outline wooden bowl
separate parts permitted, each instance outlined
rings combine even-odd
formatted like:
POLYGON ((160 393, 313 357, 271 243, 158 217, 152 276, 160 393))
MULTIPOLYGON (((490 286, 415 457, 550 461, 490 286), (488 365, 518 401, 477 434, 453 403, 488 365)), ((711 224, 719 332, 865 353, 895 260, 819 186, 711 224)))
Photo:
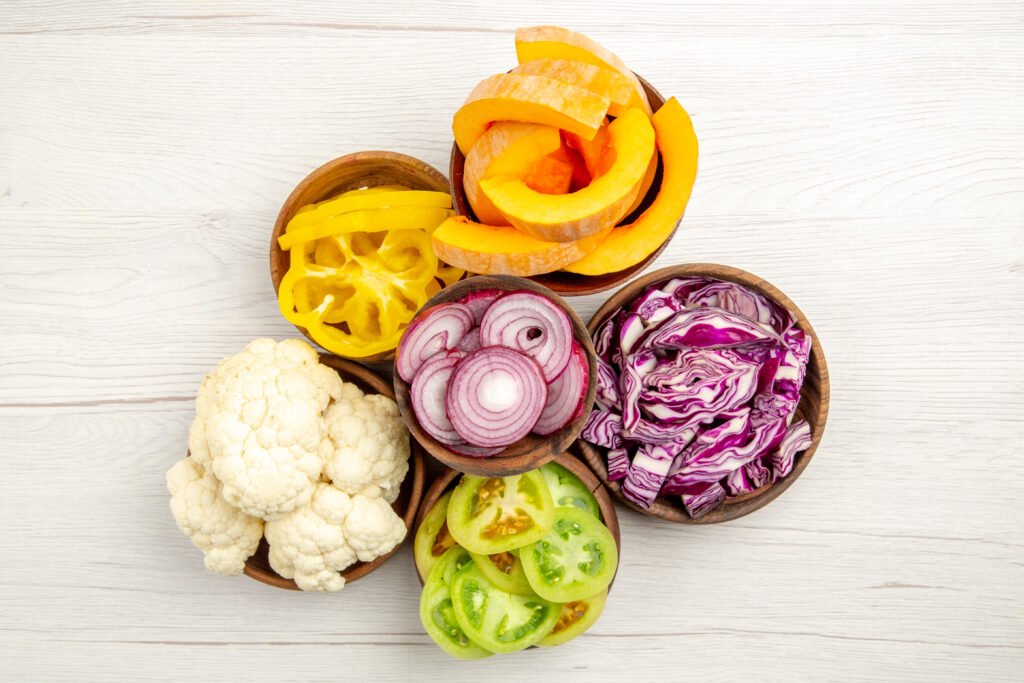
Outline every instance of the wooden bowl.
POLYGON ((617 499, 626 505, 645 514, 684 524, 712 524, 737 519, 765 506, 789 488, 806 468, 814 455, 823 435, 829 408, 830 392, 828 371, 820 341, 806 317, 786 295, 766 281, 746 271, 722 265, 701 263, 666 267, 638 279, 608 299, 589 321, 588 328, 592 336, 601 324, 648 286, 674 277, 703 276, 739 283, 777 302, 793 314, 799 327, 812 339, 812 348, 796 416, 810 424, 812 442, 809 448, 796 456, 792 471, 780 481, 767 484, 752 492, 726 500, 698 519, 691 518, 685 510, 679 496, 659 496, 650 508, 645 510, 628 501, 622 494, 620 482, 608 482, 605 449, 580 440, 576 442, 588 464, 617 499))
MULTIPOLYGON (((621 566, 621 535, 615 506, 605 487, 589 468, 571 452, 564 452, 557 455, 554 460, 576 475, 595 496, 605 524, 614 537, 619 553, 621 566)), ((416 517, 414 529, 417 531, 428 513, 442 496, 455 485, 461 473, 447 467, 434 479, 424 495, 416 517)), ((417 569, 417 576, 422 586, 425 577, 420 576, 417 569)))
MULTIPOLYGON (((278 246, 278 240, 288 223, 301 207, 325 200, 350 190, 383 185, 403 185, 411 189, 450 192, 448 181, 438 170, 419 160, 403 154, 386 151, 364 151, 346 155, 328 162, 313 171, 300 182, 286 200, 279 213, 271 236, 269 257, 270 271, 275 293, 279 290, 280 284, 289 267, 289 254, 278 246)), ((363 362, 375 362, 394 358, 394 350, 353 359, 363 362)), ((304 327, 295 326, 312 343, 317 344, 304 327)))
POLYGON ((589 382, 582 414, 553 435, 543 437, 530 434, 508 447, 500 454, 491 457, 477 458, 455 453, 422 430, 411 405, 410 386, 395 372, 394 377, 395 394, 400 411, 413 436, 428 452, 447 466, 459 471, 478 475, 499 477, 516 474, 536 468, 553 459, 574 441, 583 427, 596 396, 596 359, 589 333, 576 313, 560 297, 544 287, 526 279, 508 276, 474 276, 444 289, 428 301, 415 316, 414 320, 420 319, 433 306, 460 300, 471 292, 487 289, 499 289, 509 291, 530 291, 546 297, 558 305, 570 318, 575 339, 583 346, 588 359, 589 382))
MULTIPOLYGON (((392 506, 396 513, 401 516, 408 532, 403 543, 412 537, 413 523, 422 498, 425 478, 423 454, 414 439, 410 439, 410 466, 409 471, 402 483, 399 496, 392 506)), ((366 393, 376 393, 394 399, 393 391, 386 381, 371 371, 357 364, 332 355, 320 354, 320 362, 336 370, 343 380, 355 384, 366 393)), ((244 571, 246 575, 260 582, 282 589, 299 590, 295 582, 280 576, 271 568, 268 558, 269 545, 263 537, 255 554, 246 561, 244 571)), ((362 578, 382 565, 400 548, 401 543, 393 551, 370 562, 357 562, 341 572, 347 584, 362 578)))
MULTIPOLYGON (((682 217, 680 216, 673 230, 659 248, 653 252, 640 263, 620 271, 601 275, 587 276, 561 271, 532 276, 530 279, 549 288, 563 296, 579 296, 597 293, 617 287, 645 269, 657 258, 674 236, 682 217)), ((449 171, 453 204, 456 214, 467 216, 473 221, 477 220, 464 189, 464 174, 465 158, 457 146, 453 143, 449 171)), ((645 211, 659 191, 662 179, 662 169, 659 161, 659 167, 653 183, 643 201, 633 213, 623 219, 620 223, 628 223, 645 211)), ((647 95, 653 111, 657 111, 666 100, 649 82, 637 75, 647 95)))

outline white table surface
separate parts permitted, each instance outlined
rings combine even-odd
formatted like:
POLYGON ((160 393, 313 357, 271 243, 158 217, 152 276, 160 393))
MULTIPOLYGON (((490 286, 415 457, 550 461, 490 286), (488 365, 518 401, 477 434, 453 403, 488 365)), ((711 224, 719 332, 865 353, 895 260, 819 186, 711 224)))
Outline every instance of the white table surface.
MULTIPOLYGON (((865 2, 827 8, 795 2, 515 2, 489 7, 467 0, 433 3, 242 0, 225 1, 5 0, 0 12, 0 680, 520 680, 548 675, 580 680, 1020 680, 1024 666, 1024 80, 1024 6, 1019 2, 865 2), (700 174, 681 230, 656 265, 709 260, 752 270, 786 291, 813 321, 832 370, 832 405, 825 438, 810 468, 785 496, 747 519, 708 528, 682 528, 621 511, 624 551, 616 588, 598 625, 570 646, 466 664, 448 658, 423 634, 417 615, 418 588, 408 547, 376 574, 336 595, 298 594, 204 572, 199 552, 177 531, 168 509, 163 473, 184 451, 195 391, 203 374, 254 337, 296 335, 277 311, 267 271, 267 240, 276 211, 295 183, 320 162, 357 149, 404 151, 446 170, 452 113, 477 80, 513 64, 515 26, 556 23, 593 35, 691 112, 701 141, 700 174)), ((573 301, 585 317, 605 298, 599 295, 573 301)))

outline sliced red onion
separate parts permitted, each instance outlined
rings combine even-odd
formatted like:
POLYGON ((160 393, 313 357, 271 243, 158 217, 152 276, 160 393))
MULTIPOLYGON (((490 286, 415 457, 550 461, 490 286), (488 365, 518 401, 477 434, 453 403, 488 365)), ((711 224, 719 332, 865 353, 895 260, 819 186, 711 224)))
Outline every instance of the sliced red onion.
POLYGON ((482 346, 480 341, 479 328, 473 328, 460 340, 456 347, 460 351, 467 354, 477 350, 482 346))
POLYGON ((573 340, 571 358, 565 370, 553 381, 548 386, 547 400, 543 410, 532 431, 538 435, 545 436, 555 433, 574 420, 583 412, 584 401, 589 385, 589 369, 586 355, 582 346, 573 340))
POLYGON ((442 355, 436 355, 425 362, 419 369, 411 385, 410 394, 414 412, 422 429, 439 442, 448 445, 461 443, 462 439, 454 429, 446 414, 445 399, 450 376, 463 355, 455 350, 442 355))
POLYGON ((482 447, 497 447, 512 444, 530 432, 544 408, 547 396, 547 388, 540 367, 532 358, 511 349, 500 346, 487 346, 465 357, 459 362, 450 378, 445 402, 448 416, 456 432, 469 444, 482 447))
POLYGON ((464 456, 478 458, 489 457, 497 454, 503 451, 505 447, 498 447, 488 448, 475 446, 464 443, 461 443, 448 446, 449 450, 464 456))
POLYGON ((485 289, 471 292, 462 298, 460 302, 472 311, 476 324, 480 324, 484 314, 494 301, 503 296, 504 291, 497 289, 485 289))
POLYGON ((467 306, 457 303, 447 303, 431 308, 405 330, 398 349, 395 365, 396 370, 401 378, 408 383, 412 382, 420 366, 435 354, 455 348, 464 335, 475 325, 472 312, 467 306))
POLYGON ((480 325, 481 342, 485 346, 504 346, 532 357, 538 364, 546 381, 554 380, 567 366, 571 352, 571 344, 573 339, 571 323, 567 314, 556 304, 544 296, 530 292, 521 291, 503 296, 492 303, 485 313, 480 325))

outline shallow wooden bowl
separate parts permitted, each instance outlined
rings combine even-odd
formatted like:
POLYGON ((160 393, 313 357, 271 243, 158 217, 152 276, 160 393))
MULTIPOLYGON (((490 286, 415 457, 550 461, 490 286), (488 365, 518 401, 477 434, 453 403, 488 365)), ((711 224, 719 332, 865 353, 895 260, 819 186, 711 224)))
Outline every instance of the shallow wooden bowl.
MULTIPOLYGON (((385 151, 364 151, 346 155, 328 162, 313 171, 301 181, 288 197, 278 215, 270 241, 270 272, 275 292, 279 290, 280 284, 289 267, 289 254, 278 246, 278 240, 288 223, 302 206, 326 200, 349 190, 384 185, 403 185, 411 189, 450 192, 448 182, 442 173, 422 161, 400 153, 385 151)), ((365 362, 375 362, 394 358, 394 350, 353 359, 365 362)), ((312 342, 316 344, 305 328, 295 327, 312 342)))
MULTIPOLYGON (((616 509, 606 488, 588 467, 571 452, 564 452, 557 455, 554 460, 576 475, 595 496, 605 524, 614 537, 619 553, 621 566, 621 536, 616 509)), ((414 528, 416 532, 427 515, 441 497, 456 484, 461 473, 447 467, 436 476, 424 495, 416 518, 414 528)), ((417 575, 422 586, 425 577, 420 576, 417 569, 417 575)))
MULTIPOLYGON (((673 230, 660 247, 641 262, 629 268, 614 273, 592 276, 587 276, 561 271, 532 276, 530 279, 549 288, 563 296, 579 296, 597 293, 617 287, 645 269, 657 258, 674 236, 682 217, 680 216, 673 230)), ((473 221, 477 220, 464 189, 464 174, 465 158, 457 146, 453 143, 449 171, 453 204, 456 214, 467 216, 473 221)), ((662 177, 662 170, 660 164, 653 183, 643 201, 632 214, 623 219, 620 223, 628 223, 645 210, 654 199, 660 188, 662 177)), ((666 100, 649 82, 637 75, 648 97, 653 111, 657 111, 666 100)))
POLYGON ((583 346, 588 359, 589 382, 582 415, 554 434, 544 437, 530 434, 508 447, 499 455, 482 458, 470 457, 453 452, 421 429, 411 404, 410 387, 396 372, 394 376, 395 395, 400 411, 413 436, 428 452, 447 466, 459 471, 485 476, 507 476, 536 468, 553 459, 574 441, 583 427, 596 397, 596 358, 589 333, 577 314, 560 297, 544 287, 526 279, 508 276, 475 276, 446 288, 429 300, 413 319, 418 320, 431 308, 440 304, 457 301, 472 292, 487 289, 498 289, 510 291, 528 291, 540 294, 555 302, 570 318, 575 339, 583 346))
MULTIPOLYGON (((422 498, 425 480, 424 457, 415 439, 410 439, 410 469, 402 484, 400 494, 392 506, 396 513, 401 516, 408 532, 403 542, 411 540, 414 520, 422 498)), ((386 381, 368 369, 335 356, 321 354, 319 362, 336 370, 343 380, 355 384, 366 393, 376 393, 394 399, 393 391, 386 381)), ((244 574, 256 580, 278 588, 299 590, 294 581, 280 576, 271 568, 268 558, 269 545, 263 537, 255 554, 245 562, 244 574)), ((393 551, 370 562, 358 562, 341 572, 347 584, 362 578, 382 565, 400 548, 401 543, 393 551)))
POLYGON ((747 494, 726 500, 717 507, 698 519, 691 518, 685 510, 679 496, 659 496, 651 507, 645 511, 629 501, 622 495, 620 482, 609 482, 607 476, 606 450, 579 439, 577 444, 588 464, 618 500, 628 506, 645 514, 684 524, 712 524, 737 519, 763 507, 775 499, 791 486, 810 463, 822 438, 829 409, 830 391, 828 371, 820 341, 806 317, 785 294, 768 282, 746 271, 722 265, 701 263, 667 267, 651 273, 634 281, 609 298, 590 320, 587 327, 593 335, 601 324, 640 293, 647 286, 676 277, 703 276, 739 283, 777 302, 792 313, 798 325, 812 340, 812 349, 797 411, 797 418, 804 419, 810 424, 812 442, 809 448, 796 456, 793 469, 783 480, 767 484, 747 494))

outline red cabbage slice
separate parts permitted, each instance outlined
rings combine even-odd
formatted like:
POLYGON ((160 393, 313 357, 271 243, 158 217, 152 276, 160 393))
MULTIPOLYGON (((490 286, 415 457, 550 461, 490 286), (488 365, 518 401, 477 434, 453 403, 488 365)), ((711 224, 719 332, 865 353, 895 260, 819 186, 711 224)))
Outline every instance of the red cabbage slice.
POLYGON ((602 358, 597 357, 597 385, 596 398, 599 404, 608 409, 621 410, 621 402, 619 394, 619 380, 614 367, 602 358))
POLYGON ((754 489, 759 488, 763 486, 771 481, 771 471, 765 464, 763 458, 758 458, 746 464, 743 468, 754 489))
POLYGON ((645 350, 626 357, 620 378, 620 394, 622 405, 622 412, 623 430, 629 436, 641 418, 639 399, 643 386, 644 376, 654 370, 657 364, 657 357, 653 351, 645 350))
POLYGON ((810 425, 805 421, 800 420, 788 428, 777 450, 773 452, 771 457, 772 469, 772 480, 777 481, 790 473, 793 467, 796 454, 810 447, 811 443, 811 432, 810 425))
POLYGON ((615 336, 615 321, 614 317, 609 317, 598 329, 594 337, 594 344, 596 355, 607 362, 611 363, 612 344, 615 336))
POLYGON ((667 320, 644 339, 643 346, 647 348, 661 350, 695 347, 725 348, 745 345, 755 342, 782 343, 781 337, 769 328, 736 314, 717 308, 706 307, 683 309, 667 320))
POLYGON ((581 433, 582 438, 596 445, 606 448, 618 448, 622 446, 622 419, 620 415, 612 412, 594 409, 590 414, 581 433))
POLYGON ((619 327, 619 351, 623 357, 627 357, 631 352, 633 347, 646 329, 641 318, 637 315, 629 315, 624 318, 619 327))
POLYGON ((712 510, 720 504, 726 498, 726 491, 719 483, 714 482, 701 492, 693 494, 689 493, 682 494, 682 500, 685 508, 691 518, 698 519, 712 510))
POLYGON ((770 325, 775 331, 781 334, 792 326, 794 322, 793 316, 782 307, 762 295, 736 283, 724 281, 714 281, 690 293, 686 296, 686 305, 692 307, 715 307, 727 310, 759 323, 770 325))
POLYGON ((616 481, 624 479, 627 475, 630 467, 630 462, 628 452, 623 448, 613 448, 607 451, 608 473, 608 481, 616 481))
POLYGON ((650 289, 632 302, 628 310, 636 314, 645 325, 657 324, 669 318, 683 307, 683 303, 671 294, 657 289, 650 289))
POLYGON ((622 492, 625 497, 642 509, 649 508, 661 490, 673 462, 683 447, 683 444, 675 443, 671 444, 644 444, 639 448, 630 465, 627 476, 622 486, 622 492))

